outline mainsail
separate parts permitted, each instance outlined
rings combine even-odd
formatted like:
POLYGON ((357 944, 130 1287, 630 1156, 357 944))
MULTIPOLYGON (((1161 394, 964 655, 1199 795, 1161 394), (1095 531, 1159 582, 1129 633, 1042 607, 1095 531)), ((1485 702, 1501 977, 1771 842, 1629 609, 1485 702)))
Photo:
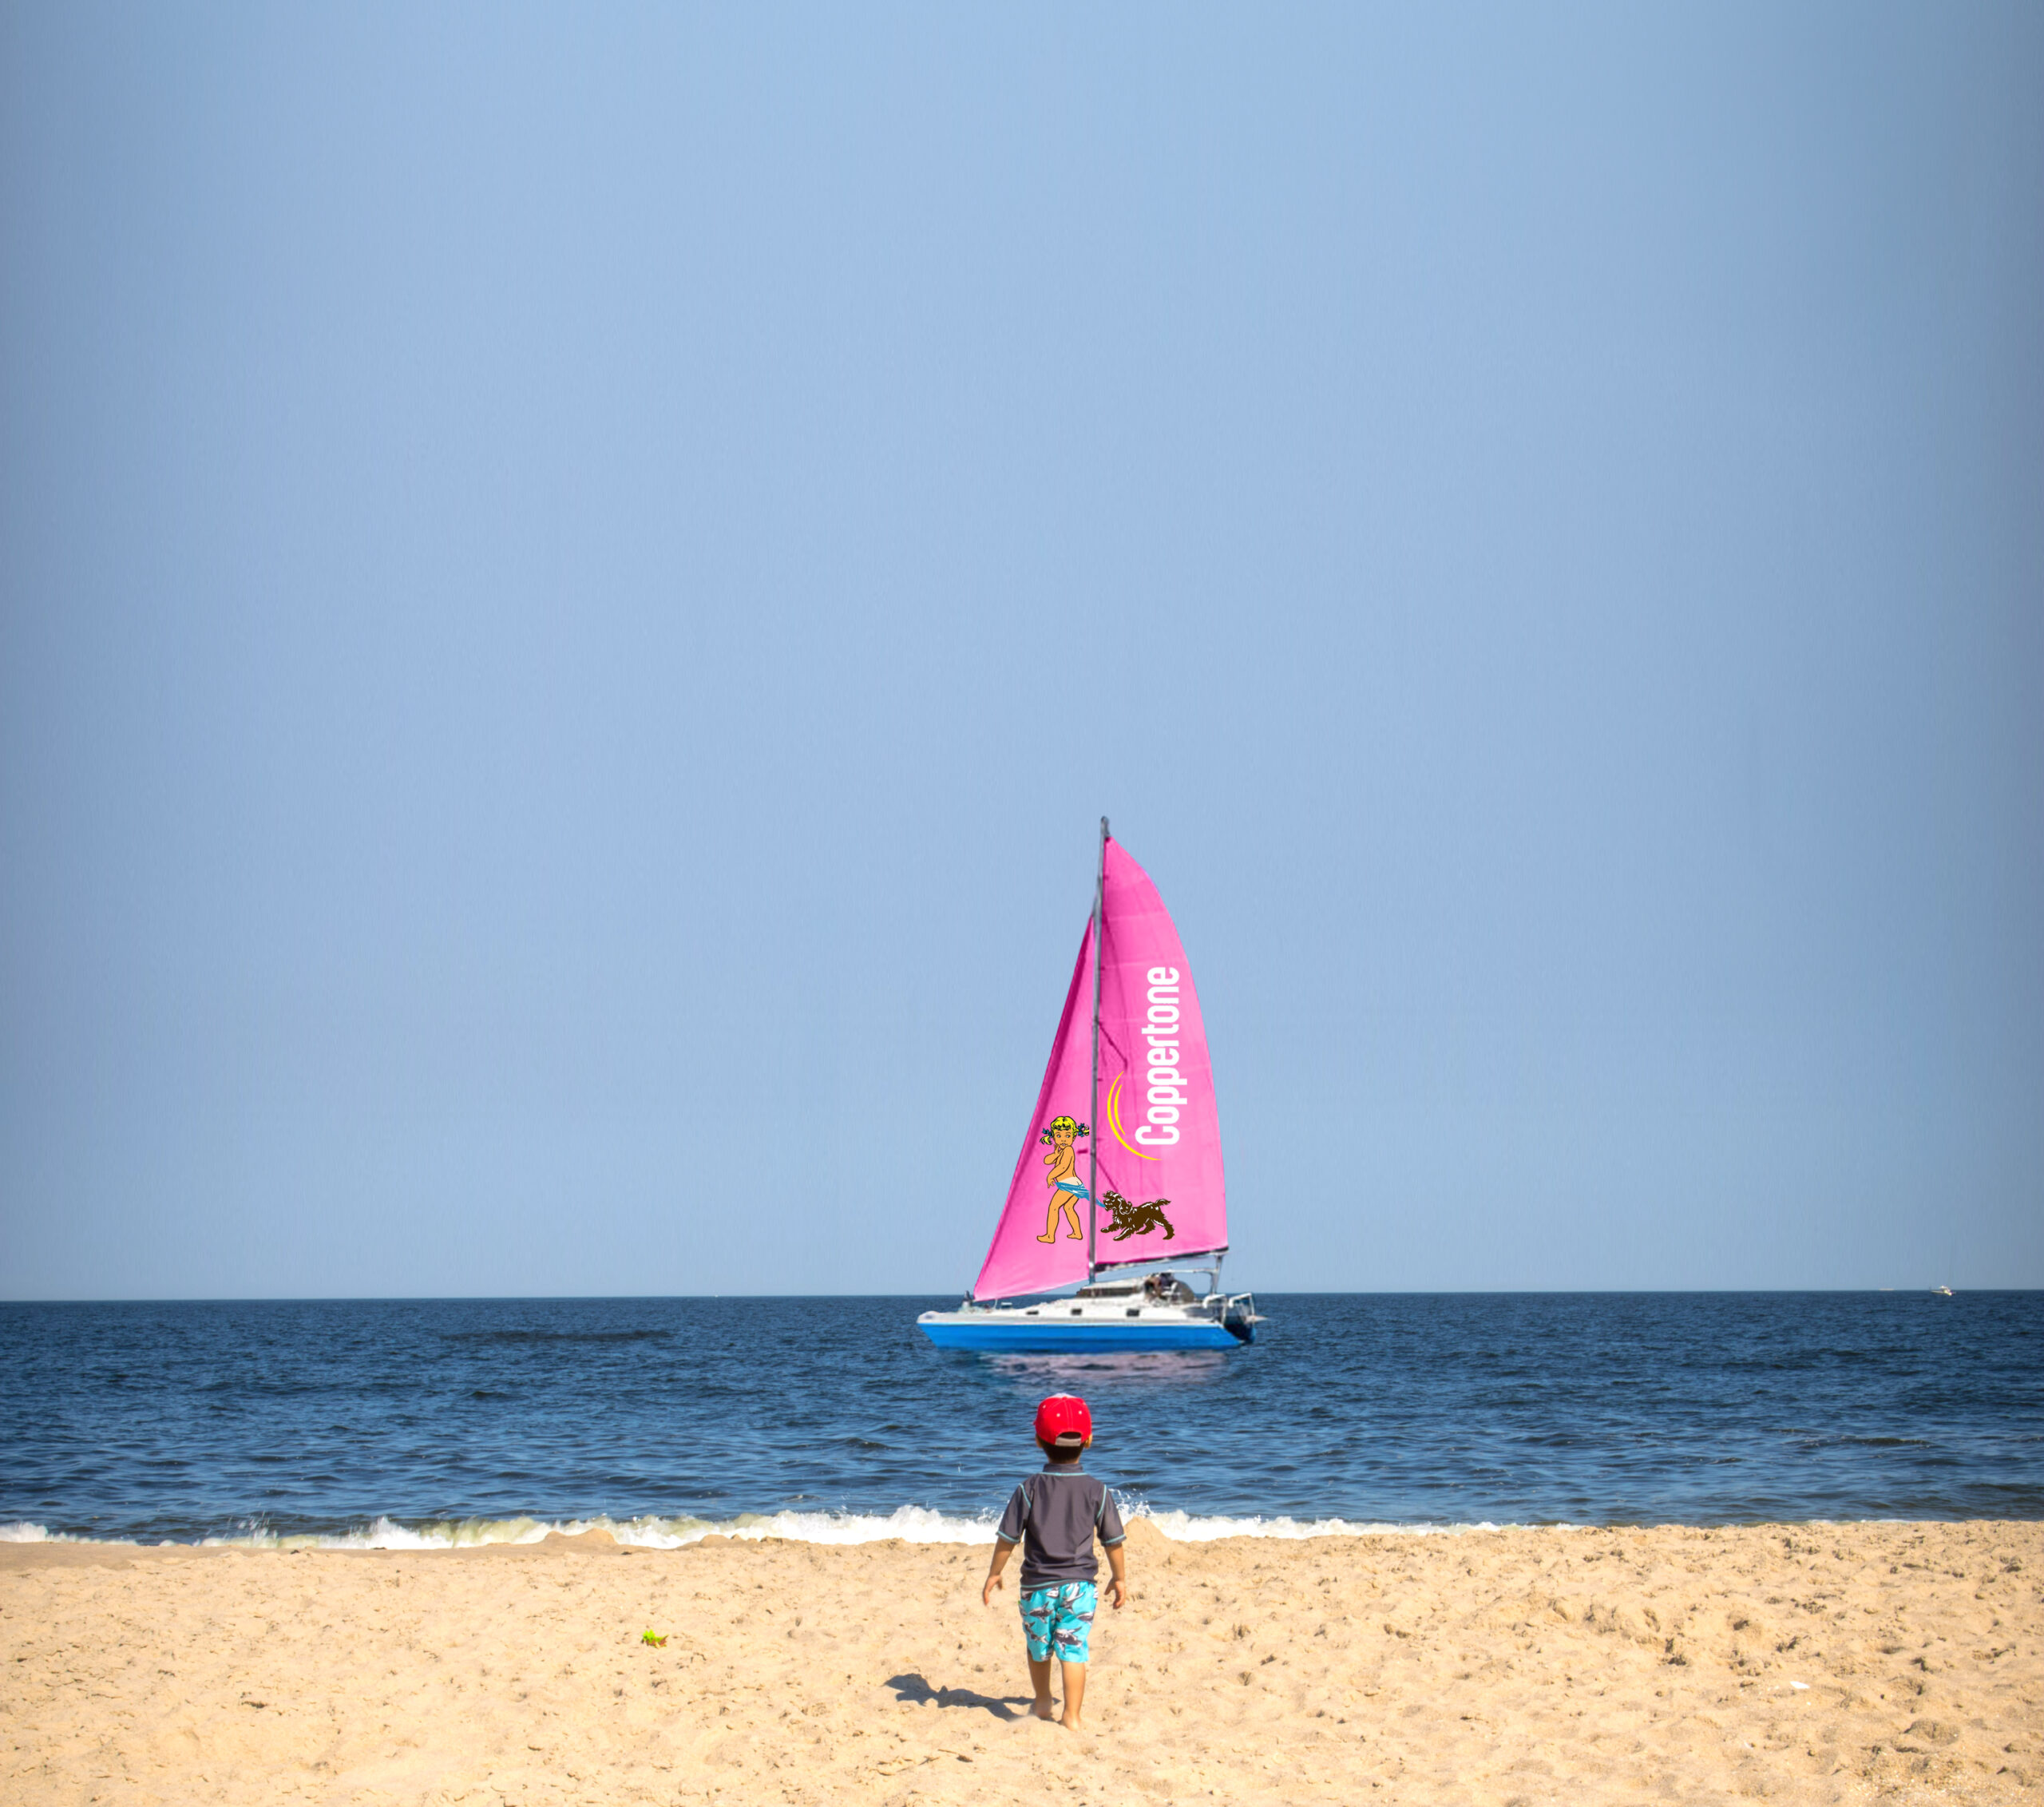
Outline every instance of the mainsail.
POLYGON ((1227 1238, 1223 1168, 1207 1046, 1196 990, 1175 927, 1147 874, 1104 831, 1100 880, 1037 1101, 990 1250, 972 1293, 980 1302, 1044 1291, 1085 1279, 1098 1267, 1188 1258, 1226 1249, 1227 1238))

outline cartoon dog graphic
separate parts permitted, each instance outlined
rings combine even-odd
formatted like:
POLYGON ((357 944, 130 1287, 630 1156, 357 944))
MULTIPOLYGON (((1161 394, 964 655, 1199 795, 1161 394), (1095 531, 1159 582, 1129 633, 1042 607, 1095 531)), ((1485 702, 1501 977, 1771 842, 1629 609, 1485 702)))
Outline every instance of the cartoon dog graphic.
POLYGON ((1165 1198, 1136 1205, 1111 1189, 1102 1195, 1101 1205, 1107 1211, 1114 1241, 1123 1242, 1161 1226, 1167 1241, 1175 1239, 1175 1231, 1163 1208, 1171 1202, 1165 1198))

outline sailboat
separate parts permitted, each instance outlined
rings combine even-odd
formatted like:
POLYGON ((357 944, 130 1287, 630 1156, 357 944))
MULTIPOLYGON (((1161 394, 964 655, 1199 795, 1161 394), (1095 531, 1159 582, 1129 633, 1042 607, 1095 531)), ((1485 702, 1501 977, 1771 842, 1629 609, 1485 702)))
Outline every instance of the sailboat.
POLYGON ((1208 1051, 1196 990, 1174 925, 1147 874, 1113 839, 1103 817, 1095 898, 1036 1104, 984 1263, 958 1310, 922 1314, 917 1325, 940 1347, 983 1350, 1073 1352, 1228 1348, 1252 1341, 1259 1318, 1252 1294, 1223 1294, 1220 1271, 1228 1246, 1224 1175, 1208 1051))

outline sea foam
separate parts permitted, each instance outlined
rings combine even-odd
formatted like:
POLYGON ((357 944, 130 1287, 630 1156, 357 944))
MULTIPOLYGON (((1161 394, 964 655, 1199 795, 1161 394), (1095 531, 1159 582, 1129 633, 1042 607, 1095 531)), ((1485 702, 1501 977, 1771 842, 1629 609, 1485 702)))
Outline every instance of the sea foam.
MULTIPOLYGON (((712 1535, 739 1540, 782 1540, 822 1544, 854 1545, 889 1540, 931 1544, 987 1544, 994 1536, 993 1516, 949 1514, 906 1504, 888 1514, 785 1511, 714 1520, 691 1516, 614 1519, 605 1515, 551 1520, 528 1517, 430 1521, 408 1526, 382 1516, 343 1532, 283 1534, 252 1520, 230 1534, 198 1539, 197 1547, 271 1549, 427 1551, 537 1543, 554 1532, 569 1536, 602 1530, 622 1545, 653 1549, 683 1548, 712 1535)), ((1315 1537, 1399 1535, 1496 1529, 1493 1524, 1404 1524, 1324 1518, 1201 1516, 1178 1511, 1153 1512, 1145 1503, 1123 1501, 1126 1516, 1146 1520, 1171 1541, 1201 1542, 1234 1537, 1297 1540, 1315 1537)), ((115 1542, 49 1531, 39 1524, 22 1521, 0 1525, 0 1542, 115 1542)))

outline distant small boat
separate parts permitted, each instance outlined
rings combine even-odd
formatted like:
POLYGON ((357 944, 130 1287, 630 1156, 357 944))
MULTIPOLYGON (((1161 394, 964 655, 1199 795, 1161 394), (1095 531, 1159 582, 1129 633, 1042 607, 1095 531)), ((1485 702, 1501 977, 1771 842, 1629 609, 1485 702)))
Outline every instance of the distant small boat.
POLYGON ((1931 1290, 1935 1295, 1950 1298, 1954 1296, 1953 1290, 1949 1286, 1941 1284, 1933 1287, 1931 1290))
POLYGON ((1095 899, 1040 1094, 986 1260, 959 1310, 921 1314, 917 1326, 939 1347, 984 1350, 1072 1352, 1229 1347, 1252 1341, 1259 1318, 1252 1294, 1223 1294, 1219 1274, 1228 1245, 1224 1178, 1210 1067, 1197 994, 1174 925, 1147 873, 1113 841, 1103 818, 1095 899), (1170 1271, 1101 1278, 1107 1270, 1168 1263, 1207 1281, 1202 1293, 1170 1271), (1078 1281, 1076 1293, 1045 1298, 1078 1281))

